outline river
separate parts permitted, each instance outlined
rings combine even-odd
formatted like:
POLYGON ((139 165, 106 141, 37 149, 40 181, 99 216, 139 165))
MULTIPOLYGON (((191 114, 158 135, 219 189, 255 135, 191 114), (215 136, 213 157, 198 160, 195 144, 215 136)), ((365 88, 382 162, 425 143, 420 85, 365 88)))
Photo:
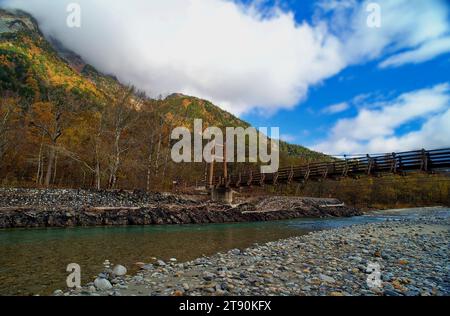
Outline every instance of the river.
MULTIPOLYGON (((419 216, 423 209, 410 209, 398 211, 384 211, 374 212, 369 215, 347 218, 317 219, 301 219, 286 221, 250 223, 173 226, 156 226, 106 227, 59 229, 22 229, 0 230, 0 295, 50 295, 54 289, 65 288, 66 266, 70 263, 78 263, 81 267, 83 283, 89 282, 101 271, 104 260, 108 258, 112 263, 125 265, 131 273, 135 271, 134 262, 153 262, 153 258, 168 260, 175 257, 181 262, 237 248, 243 249, 252 245, 305 234, 314 231, 395 219, 405 216, 419 216)), ((437 209, 447 214, 450 209, 437 209)))

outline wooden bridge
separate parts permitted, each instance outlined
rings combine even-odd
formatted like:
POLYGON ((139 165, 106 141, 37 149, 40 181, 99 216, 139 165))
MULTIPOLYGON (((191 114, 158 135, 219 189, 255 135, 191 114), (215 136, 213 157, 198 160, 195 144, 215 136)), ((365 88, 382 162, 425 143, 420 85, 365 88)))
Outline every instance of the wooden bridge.
POLYGON ((393 174, 406 175, 411 172, 423 172, 432 173, 450 170, 450 148, 426 151, 425 149, 421 150, 372 156, 368 155, 362 158, 342 159, 337 159, 331 162, 314 163, 284 168, 280 168, 277 173, 267 174, 262 174, 256 169, 229 175, 226 173, 226 166, 224 166, 225 176, 215 177, 210 173, 209 185, 213 188, 233 188, 270 185, 297 183, 304 183, 308 181, 320 181, 326 179, 338 180, 347 177, 358 178, 362 176, 381 176, 385 174, 393 174))

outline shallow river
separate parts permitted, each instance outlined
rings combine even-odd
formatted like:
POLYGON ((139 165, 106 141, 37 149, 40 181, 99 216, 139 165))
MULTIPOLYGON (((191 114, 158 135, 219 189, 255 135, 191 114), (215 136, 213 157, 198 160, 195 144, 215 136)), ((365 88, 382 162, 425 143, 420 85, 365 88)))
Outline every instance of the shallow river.
MULTIPOLYGON (((163 226, 91 228, 12 230, 0 230, 0 295, 19 295, 50 294, 56 289, 64 289, 66 275, 65 268, 70 263, 77 263, 81 266, 83 283, 89 282, 101 271, 103 261, 108 258, 113 264, 120 263, 132 271, 135 262, 152 262, 154 257, 165 260, 176 258, 181 262, 220 252, 224 252, 234 248, 246 248, 255 243, 262 243, 305 234, 312 231, 336 228, 350 225, 382 221, 405 216, 409 217, 418 216, 422 210, 415 209, 390 212, 376 212, 369 216, 332 219, 302 219, 287 221, 235 224, 190 225, 182 226, 163 226)), ((449 213, 449 209, 441 209, 437 211, 449 213)))

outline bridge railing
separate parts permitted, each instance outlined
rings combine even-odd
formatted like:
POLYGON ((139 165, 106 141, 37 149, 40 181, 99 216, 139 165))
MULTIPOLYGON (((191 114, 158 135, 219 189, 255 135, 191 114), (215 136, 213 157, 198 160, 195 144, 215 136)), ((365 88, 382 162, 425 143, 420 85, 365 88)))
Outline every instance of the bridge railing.
POLYGON ((397 153, 390 153, 374 156, 367 155, 366 157, 345 159, 337 159, 331 162, 321 162, 280 168, 277 173, 269 174, 262 174, 255 168, 242 172, 233 174, 226 179, 218 177, 214 179, 214 185, 218 186, 222 185, 239 187, 240 186, 246 186, 296 182, 304 182, 310 180, 316 180, 330 178, 343 178, 351 176, 370 175, 374 175, 386 173, 403 174, 412 171, 419 171, 430 172, 441 169, 446 169, 450 168, 450 148, 427 151, 425 150, 410 151, 397 153))

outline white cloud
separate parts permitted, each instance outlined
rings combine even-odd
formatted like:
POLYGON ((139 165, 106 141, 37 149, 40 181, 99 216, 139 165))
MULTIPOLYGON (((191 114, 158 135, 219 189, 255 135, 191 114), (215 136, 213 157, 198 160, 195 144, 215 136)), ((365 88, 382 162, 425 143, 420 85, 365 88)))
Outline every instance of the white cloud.
POLYGON ((177 92, 205 98, 236 114, 256 110, 260 113, 273 113, 280 109, 293 107, 306 98, 309 88, 337 74, 348 66, 379 59, 386 55, 392 55, 397 64, 429 59, 446 50, 430 46, 449 32, 448 7, 443 0, 379 0, 383 16, 381 29, 371 29, 366 26, 367 13, 365 9, 368 1, 361 2, 352 0, 338 1, 333 0, 321 1, 312 22, 297 22, 292 13, 275 7, 269 9, 259 5, 257 0, 250 7, 223 0, 171 0, 159 1, 137 0, 77 0, 82 9, 82 27, 71 29, 66 26, 66 5, 76 0, 5 0, 6 5, 28 11, 37 18, 45 34, 56 38, 100 70, 115 75, 123 82, 132 84, 154 96, 177 92), (417 51, 411 55, 397 55, 410 50, 417 51))
POLYGON ((234 113, 239 114, 256 108, 273 112, 281 108, 291 108, 306 96, 309 86, 336 74, 345 66, 339 54, 340 48, 338 40, 327 33, 325 28, 312 26, 305 23, 298 25, 291 13, 286 13, 274 8, 269 16, 266 11, 262 17, 256 7, 246 8, 230 1, 214 0, 203 1, 195 0, 172 0, 158 1, 136 0, 121 1, 101 0, 78 0, 82 9, 82 28, 70 29, 65 25, 66 18, 65 5, 74 0, 7 0, 11 6, 26 9, 38 18, 45 34, 55 37, 101 71, 114 74, 123 82, 130 82, 153 95, 177 92, 209 99, 234 113))
POLYGON ((343 112, 349 109, 350 107, 350 106, 347 102, 343 102, 341 103, 335 104, 327 107, 324 109, 323 109, 322 113, 329 114, 335 114, 343 112))
POLYGON ((423 147, 437 148, 450 146, 450 85, 446 83, 427 89, 419 90, 403 94, 391 101, 377 104, 376 108, 362 108, 356 117, 339 120, 332 129, 327 139, 316 145, 314 149, 331 154, 372 153, 419 149, 423 147), (422 119, 423 123, 415 130, 399 136, 398 130, 408 124, 422 119))
POLYGON ((448 110, 438 115, 433 116, 422 126, 420 130, 406 134, 406 135, 398 137, 391 137, 385 140, 381 139, 379 145, 377 139, 372 145, 376 148, 382 148, 381 146, 386 146, 393 151, 397 148, 412 149, 412 148, 419 149, 423 147, 431 146, 432 148, 446 148, 450 146, 450 142, 449 138, 450 132, 450 108, 448 110))
POLYGON ((427 61, 432 59, 437 56, 450 51, 450 37, 446 37, 430 41, 424 44, 418 48, 414 50, 412 50, 392 56, 387 59, 380 64, 381 68, 393 67, 397 67, 409 63, 419 63, 427 61))
MULTIPOLYGON (((436 40, 444 38, 450 34, 449 7, 446 0, 432 0, 428 1, 418 0, 379 0, 375 2, 381 6, 381 28, 367 28, 367 5, 373 1, 367 0, 359 3, 359 5, 348 6, 330 11, 332 21, 330 28, 332 32, 338 36, 344 48, 347 63, 352 64, 364 62, 400 52, 404 53, 414 51, 419 47, 426 47, 436 40)), ((417 59, 412 57, 404 62, 419 62, 419 53, 417 59)), ((436 53, 433 57, 438 55, 438 49, 427 48, 426 50, 432 50, 436 53)), ((441 48, 439 53, 445 53, 450 50, 441 48)))

